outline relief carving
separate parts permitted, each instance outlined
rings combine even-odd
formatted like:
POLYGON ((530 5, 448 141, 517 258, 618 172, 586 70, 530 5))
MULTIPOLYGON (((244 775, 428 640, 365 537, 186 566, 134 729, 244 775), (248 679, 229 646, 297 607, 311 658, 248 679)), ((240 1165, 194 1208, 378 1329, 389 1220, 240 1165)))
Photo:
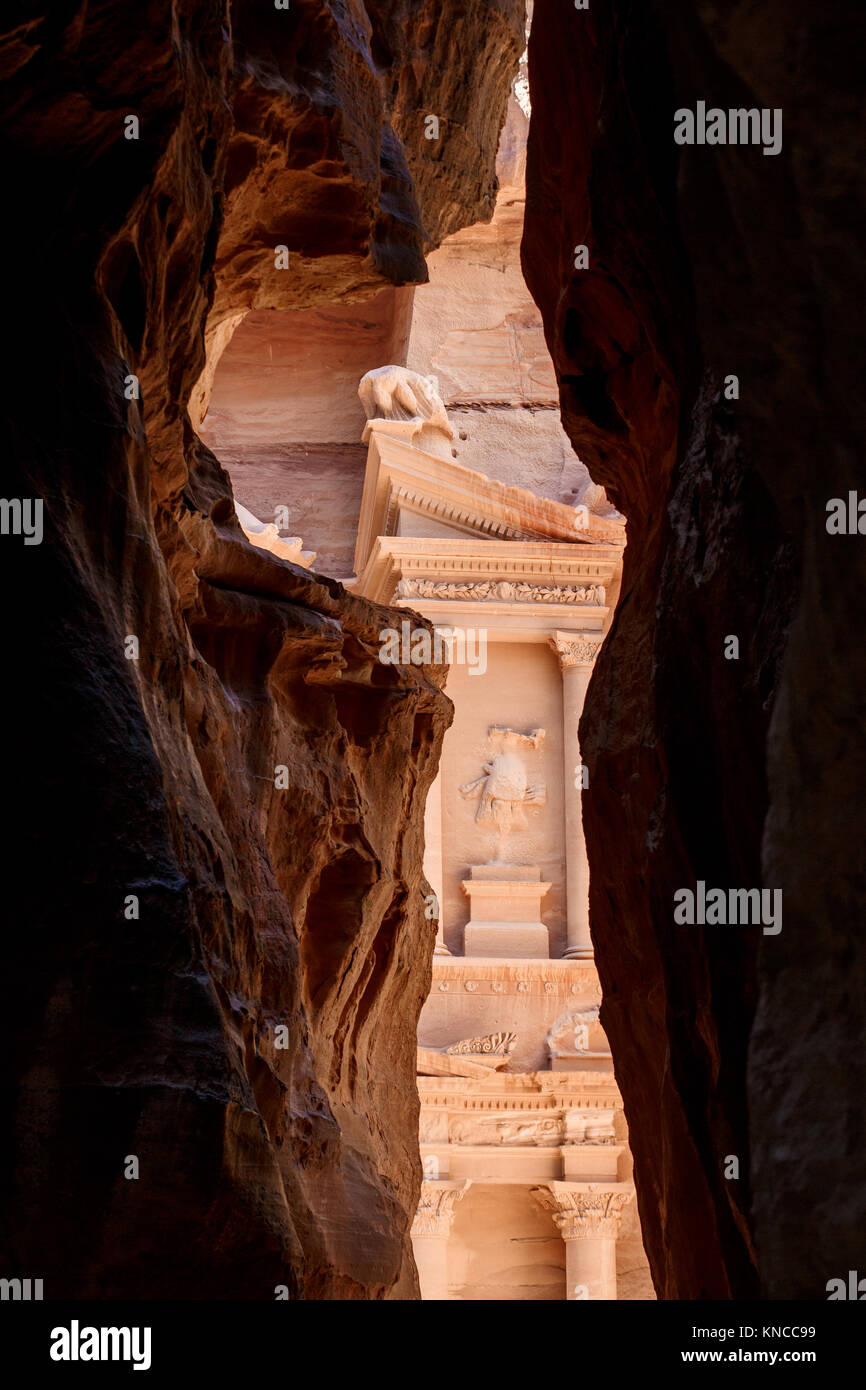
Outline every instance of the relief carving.
POLYGON ((421 1143, 448 1143, 448 1119, 447 1112, 437 1113, 422 1109, 420 1120, 419 1138, 421 1143))
POLYGON ((527 736, 511 729, 493 726, 489 731, 490 741, 497 750, 492 759, 484 764, 484 775, 459 787, 459 793, 465 799, 481 798, 475 819, 477 824, 495 826, 500 835, 505 835, 516 829, 525 829, 526 822, 523 810, 525 806, 546 805, 546 787, 543 783, 530 785, 523 760, 515 750, 522 748, 538 748, 544 740, 545 730, 537 729, 527 736))
POLYGON ((514 1032, 499 1032, 494 1034, 479 1036, 461 1040, 449 1046, 445 1050, 446 1054, 455 1055, 488 1054, 508 1055, 513 1051, 516 1044, 518 1035, 514 1032))
POLYGON ((565 1115, 565 1144, 597 1145, 613 1145, 616 1141, 614 1122, 614 1109, 569 1109, 565 1115))
POLYGON ((558 1145, 564 1137, 564 1122, 562 1117, 521 1118, 513 1115, 493 1116, 454 1117, 451 1122, 450 1139, 452 1144, 529 1146, 558 1145))

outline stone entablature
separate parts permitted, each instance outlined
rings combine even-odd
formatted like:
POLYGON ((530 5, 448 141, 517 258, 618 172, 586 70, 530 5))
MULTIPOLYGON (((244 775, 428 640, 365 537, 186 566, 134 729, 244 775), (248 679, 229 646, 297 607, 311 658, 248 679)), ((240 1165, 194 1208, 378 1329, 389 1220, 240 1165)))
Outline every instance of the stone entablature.
POLYGON ((536 1184, 567 1181, 620 1182, 622 1157, 627 1153, 622 1102, 612 1078, 589 1072, 555 1078, 548 1073, 491 1074, 489 1079, 418 1076, 421 1105, 420 1142, 425 1174, 460 1181, 468 1178, 479 1183, 519 1182, 528 1191, 536 1184))
POLYGON ((592 1071, 561 1074, 544 1071, 507 1074, 492 1071, 482 1079, 469 1081, 459 1077, 417 1077, 423 1106, 450 1108, 461 1112, 492 1111, 499 1109, 554 1112, 577 1108, 601 1109, 607 1111, 622 1110, 621 1097, 612 1073, 605 1074, 592 1071))
POLYGON ((478 610, 488 622, 498 612, 536 612, 547 639, 558 629, 584 628, 602 638, 619 581, 623 551, 611 545, 582 546, 558 541, 521 541, 387 536, 373 540, 355 588, 378 603, 397 603, 426 613, 430 605, 441 605, 455 620, 461 611, 478 610))

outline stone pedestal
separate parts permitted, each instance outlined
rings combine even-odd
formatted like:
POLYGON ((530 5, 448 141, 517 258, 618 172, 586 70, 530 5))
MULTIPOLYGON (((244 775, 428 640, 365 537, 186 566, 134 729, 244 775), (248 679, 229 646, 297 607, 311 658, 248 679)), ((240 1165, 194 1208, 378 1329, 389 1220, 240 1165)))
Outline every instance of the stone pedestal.
POLYGON ((455 1207, 470 1185, 467 1180, 456 1182, 424 1180, 411 1234, 416 1265, 418 1269, 421 1297, 425 1301, 450 1299, 448 1280, 448 1244, 455 1207))
POLYGON ((566 1247, 567 1300, 616 1300, 616 1242, 623 1209, 634 1196, 630 1184, 604 1184, 552 1182, 546 1186, 534 1188, 533 1193, 542 1206, 552 1212, 554 1221, 561 1233, 566 1247))
POLYGON ((464 954, 468 956, 547 959, 549 955, 549 933, 541 918, 541 900, 551 887, 550 883, 541 881, 539 867, 506 864, 474 866, 470 869, 471 877, 461 883, 462 890, 470 898, 471 916, 464 933, 464 954))

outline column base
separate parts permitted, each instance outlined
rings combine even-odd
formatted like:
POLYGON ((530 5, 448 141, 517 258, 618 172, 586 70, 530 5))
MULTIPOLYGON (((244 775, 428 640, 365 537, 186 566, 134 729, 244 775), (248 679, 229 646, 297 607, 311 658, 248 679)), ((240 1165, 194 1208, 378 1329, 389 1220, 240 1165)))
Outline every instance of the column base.
POLYGON ((452 954, 448 947, 443 943, 437 941, 434 950, 434 956, 446 956, 450 957, 452 954))
POLYGON ((594 951, 592 945, 588 946, 578 946, 568 947, 563 954, 562 959, 573 960, 589 960, 594 959, 594 951))

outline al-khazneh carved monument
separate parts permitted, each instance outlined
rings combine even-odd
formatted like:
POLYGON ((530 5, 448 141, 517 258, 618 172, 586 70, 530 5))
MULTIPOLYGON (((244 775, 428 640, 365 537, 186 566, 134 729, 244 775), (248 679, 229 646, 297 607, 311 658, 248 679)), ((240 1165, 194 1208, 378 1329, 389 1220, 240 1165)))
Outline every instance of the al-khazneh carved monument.
POLYGON ((625 1122, 606 1040, 598 1021, 600 992, 589 933, 587 863, 580 817, 585 782, 577 731, 588 680, 609 623, 620 575, 625 530, 621 517, 582 511, 496 480, 456 462, 451 447, 454 434, 435 378, 388 365, 368 374, 361 383, 368 454, 356 553, 357 593, 422 614, 443 630, 468 634, 464 651, 486 650, 484 662, 453 661, 446 689, 455 706, 455 721, 445 740, 440 773, 427 801, 425 869, 439 909, 432 991, 421 1016, 417 1048, 424 1183, 412 1231, 423 1299, 605 1299, 654 1297, 637 1224, 625 1122))

